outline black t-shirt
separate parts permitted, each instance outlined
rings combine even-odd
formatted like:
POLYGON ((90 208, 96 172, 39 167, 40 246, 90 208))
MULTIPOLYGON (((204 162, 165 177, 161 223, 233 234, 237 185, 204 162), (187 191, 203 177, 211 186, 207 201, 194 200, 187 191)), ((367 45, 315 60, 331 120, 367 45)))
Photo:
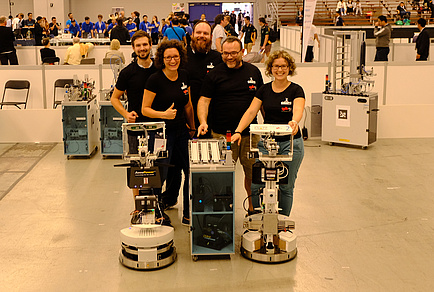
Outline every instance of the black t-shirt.
MULTIPOLYGON (((283 92, 279 93, 275 93, 272 89, 272 82, 269 82, 260 88, 257 92, 256 97, 262 101, 262 105, 265 113, 264 120, 264 124, 286 124, 293 119, 293 113, 294 99, 299 98, 306 98, 302 87, 297 84, 292 82, 283 92)), ((301 138, 300 129, 294 137, 294 138, 301 138)))
MULTIPOLYGON (((201 91, 201 95, 212 99, 209 110, 209 114, 211 114, 212 124, 212 130, 217 133, 222 134, 226 134, 227 130, 234 132, 243 115, 250 105, 258 89, 263 85, 263 81, 261 73, 257 67, 249 63, 243 62, 242 66, 236 69, 230 68, 224 63, 217 66, 210 72, 206 76, 201 91)), ((250 130, 246 128, 242 134, 247 136, 250 130)), ((256 118, 251 122, 256 124, 256 118)))
MULTIPOLYGON (((191 99, 194 110, 195 118, 195 125, 198 126, 199 122, 197 118, 197 104, 200 97, 200 91, 205 77, 207 73, 214 69, 217 65, 223 62, 220 53, 214 50, 210 50, 207 54, 197 52, 193 53, 191 47, 187 47, 188 62, 185 68, 189 74, 190 81, 191 99)), ((211 122, 210 118, 208 122, 211 122)))
POLYGON ((54 36, 58 36, 58 30, 57 26, 53 23, 50 23, 49 25, 50 33, 54 35, 54 36))
POLYGON ((189 102, 189 95, 188 88, 190 85, 188 74, 186 70, 180 69, 178 71, 178 79, 174 81, 169 80, 161 70, 151 75, 146 83, 145 89, 150 91, 156 94, 153 101, 151 108, 157 111, 166 111, 174 102, 174 107, 177 111, 175 118, 172 120, 160 119, 166 123, 166 130, 174 130, 181 129, 186 127, 186 119, 184 107, 189 102))
MULTIPOLYGON (((261 28, 261 37, 260 46, 264 46, 265 36, 270 34, 270 30, 268 26, 269 25, 263 25, 261 28)), ((270 43, 265 44, 267 45, 270 43)), ((269 42, 269 39, 268 40, 269 42)))
POLYGON ((42 48, 41 50, 40 48, 41 59, 43 62, 44 58, 51 57, 56 57, 56 55, 55 50, 48 48, 42 48))
POLYGON ((142 103, 144 91, 146 82, 151 75, 157 71, 153 63, 150 68, 144 68, 138 65, 136 60, 124 68, 120 73, 115 87, 119 90, 127 92, 128 102, 128 112, 134 111, 138 114, 139 118, 136 118, 136 122, 145 122, 150 120, 141 114, 142 103))
POLYGON ((242 27, 242 32, 244 32, 244 42, 245 44, 254 42, 252 40, 252 36, 254 32, 257 32, 256 28, 251 24, 247 25, 249 26, 246 25, 242 27))
POLYGON ((123 26, 117 26, 113 28, 110 35, 110 40, 117 39, 118 39, 121 45, 127 45, 127 41, 130 40, 130 36, 127 28, 123 26))

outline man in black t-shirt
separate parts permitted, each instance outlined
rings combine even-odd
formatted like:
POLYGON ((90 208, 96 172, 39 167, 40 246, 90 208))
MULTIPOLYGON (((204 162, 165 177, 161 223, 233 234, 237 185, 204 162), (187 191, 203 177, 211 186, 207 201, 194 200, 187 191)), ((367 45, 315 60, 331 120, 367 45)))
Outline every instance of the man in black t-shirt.
MULTIPOLYGON (((213 137, 217 138, 223 135, 228 131, 234 132, 242 116, 249 106, 255 96, 256 92, 263 84, 262 75, 258 68, 251 64, 242 62, 242 45, 239 39, 231 36, 226 39, 222 45, 223 50, 222 57, 224 63, 220 64, 209 73, 205 77, 201 91, 201 95, 198 105, 198 116, 200 123, 198 130, 199 135, 207 134, 208 130, 207 118, 209 113, 212 118, 212 129, 213 137)), ((252 173, 252 166, 255 160, 247 158, 247 152, 250 151, 249 130, 247 129, 241 133, 242 137, 240 145, 236 144, 232 144, 232 154, 235 161, 239 158, 244 170, 245 176, 245 187, 248 197, 251 193, 252 173)), ((251 200, 251 197, 249 197, 249 210, 253 212, 251 200)), ((256 118, 251 122, 256 124, 256 118)))
POLYGON ((247 53, 250 53, 255 43, 257 36, 257 31, 250 21, 250 18, 251 17, 247 16, 243 19, 245 19, 245 26, 242 27, 240 36, 238 37, 242 40, 244 35, 244 47, 247 51, 247 53))
POLYGON ((57 24, 57 20, 56 17, 52 17, 52 23, 49 24, 50 34, 54 36, 58 36, 58 31, 61 29, 58 23, 57 24))
MULTIPOLYGON (((199 125, 199 121, 197 117, 197 106, 200 96, 200 90, 206 74, 215 68, 219 64, 223 62, 220 53, 214 50, 211 50, 211 27, 209 23, 205 21, 199 21, 194 25, 192 37, 191 45, 187 47, 188 64, 185 69, 189 72, 190 81, 191 99, 195 115, 195 125, 199 125)), ((207 123, 211 123, 209 119, 207 123)))
MULTIPOLYGON (((141 31, 137 31, 132 38, 132 47, 138 58, 124 68, 120 73, 111 98, 111 102, 114 108, 125 118, 128 123, 143 122, 149 120, 141 114, 142 101, 146 82, 150 75, 151 75, 157 71, 150 57, 150 54, 152 46, 151 38, 148 33, 141 31), (128 98, 128 110, 124 108, 120 100, 121 97, 126 91, 128 98)), ((129 136, 130 153, 137 153, 137 137, 133 136, 129 136)), ((133 189, 133 194, 135 197, 139 193, 138 189, 133 189)))

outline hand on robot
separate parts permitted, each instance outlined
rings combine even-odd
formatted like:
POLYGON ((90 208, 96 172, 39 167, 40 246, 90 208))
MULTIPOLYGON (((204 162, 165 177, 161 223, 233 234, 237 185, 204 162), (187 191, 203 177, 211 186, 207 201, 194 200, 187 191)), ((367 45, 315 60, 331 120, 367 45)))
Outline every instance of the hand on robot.
POLYGON ((237 141, 238 145, 240 145, 241 141, 241 134, 239 133, 234 133, 231 137, 231 143, 233 143, 237 141))
POLYGON ((135 123, 136 119, 138 116, 138 115, 135 111, 131 111, 130 113, 129 111, 126 118, 128 123, 135 123))
POLYGON ((174 107, 174 103, 173 102, 172 104, 163 114, 163 118, 166 119, 170 119, 170 120, 175 118, 177 110, 172 108, 174 107))
POLYGON ((198 138, 201 135, 205 135, 208 131, 208 126, 205 122, 204 124, 202 124, 198 127, 197 132, 198 130, 198 138))
POLYGON ((296 135, 298 131, 299 127, 298 128, 298 123, 296 121, 292 120, 287 124, 289 124, 292 130, 292 135, 296 135))

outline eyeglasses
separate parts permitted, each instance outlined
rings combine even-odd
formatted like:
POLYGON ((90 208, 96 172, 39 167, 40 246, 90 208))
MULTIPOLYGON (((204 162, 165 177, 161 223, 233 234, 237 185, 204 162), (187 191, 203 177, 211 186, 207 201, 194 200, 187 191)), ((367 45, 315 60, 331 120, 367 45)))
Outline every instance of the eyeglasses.
POLYGON ((180 56, 168 56, 164 57, 164 60, 167 61, 171 61, 173 58, 175 61, 179 61, 180 60, 180 56))
POLYGON ((228 52, 224 52, 221 54, 225 57, 228 57, 230 55, 232 57, 236 57, 241 51, 241 50, 239 51, 228 52))
POLYGON ((286 65, 273 65, 272 68, 276 70, 278 70, 280 67, 283 71, 284 70, 288 69, 288 66, 286 65))

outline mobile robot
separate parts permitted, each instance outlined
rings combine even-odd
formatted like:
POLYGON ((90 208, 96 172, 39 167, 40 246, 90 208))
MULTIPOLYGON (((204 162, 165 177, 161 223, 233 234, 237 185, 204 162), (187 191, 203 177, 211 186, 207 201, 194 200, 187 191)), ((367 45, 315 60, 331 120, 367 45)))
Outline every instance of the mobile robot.
POLYGON ((245 231, 241 239, 241 254, 246 258, 254 261, 268 263, 276 263, 288 261, 294 258, 297 254, 296 237, 292 230, 295 226, 294 222, 287 217, 278 213, 278 184, 287 183, 288 170, 286 165, 281 161, 292 161, 293 153, 293 139, 291 126, 286 125, 256 124, 250 126, 250 156, 258 159, 260 163, 256 163, 253 169, 253 183, 266 183, 260 195, 260 207, 255 209, 260 212, 249 216, 244 219, 243 224, 245 231), (291 135, 291 148, 288 155, 277 155, 279 146, 275 139, 276 136, 282 136, 284 135, 291 135), (263 140, 264 146, 268 151, 269 154, 262 154, 259 149, 252 146, 252 134, 261 135, 263 140))
POLYGON ((148 270, 166 267, 174 262, 177 256, 173 240, 174 234, 174 227, 164 225, 167 219, 163 219, 164 212, 158 200, 158 196, 154 195, 154 189, 161 188, 161 184, 160 175, 156 160, 160 158, 168 158, 165 142, 165 122, 151 122, 149 123, 126 123, 122 124, 124 157, 129 163, 118 165, 116 166, 127 167, 127 183, 130 188, 139 190, 139 195, 135 197, 136 212, 134 221, 130 227, 125 228, 120 231, 121 249, 119 256, 120 262, 125 266, 133 269, 142 270, 148 270), (127 132, 134 132, 138 137, 139 144, 138 149, 138 154, 129 154, 128 136, 127 132), (159 134, 161 138, 156 138, 159 134))

